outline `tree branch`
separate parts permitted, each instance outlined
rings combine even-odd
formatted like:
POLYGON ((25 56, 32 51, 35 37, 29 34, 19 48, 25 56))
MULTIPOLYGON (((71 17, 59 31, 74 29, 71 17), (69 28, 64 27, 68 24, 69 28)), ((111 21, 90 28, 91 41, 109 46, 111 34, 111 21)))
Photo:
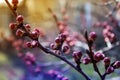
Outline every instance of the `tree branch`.
MULTIPOLYGON (((91 80, 82 70, 79 66, 79 68, 74 65, 65 58, 64 57, 57 54, 56 54, 49 49, 48 49, 44 47, 39 43, 38 44, 38 48, 39 48, 44 52, 54 56, 60 59, 69 65, 77 71, 82 75, 84 76, 86 80, 91 80)), ((18 28, 21 26, 25 32, 26 33, 24 37, 28 37, 32 40, 34 40, 38 41, 38 39, 34 39, 30 36, 29 32, 25 29, 26 28, 22 26, 24 25, 19 25, 18 23, 18 28)), ((16 18, 17 14, 13 9, 9 2, 7 1, 9 0, 5 0, 8 6, 16 18)))

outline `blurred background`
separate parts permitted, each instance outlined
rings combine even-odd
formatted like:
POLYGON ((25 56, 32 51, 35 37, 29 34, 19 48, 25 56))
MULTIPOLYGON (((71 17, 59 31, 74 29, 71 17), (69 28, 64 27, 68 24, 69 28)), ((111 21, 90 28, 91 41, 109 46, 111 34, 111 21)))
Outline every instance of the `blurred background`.
MULTIPOLYGON (((17 13, 23 15, 25 19, 25 23, 30 23, 30 24, 34 29, 36 27, 42 30, 44 35, 46 35, 47 36, 39 40, 45 45, 50 41, 52 42, 55 38, 56 37, 58 32, 59 32, 58 28, 56 27, 56 23, 53 16, 53 13, 55 13, 58 19, 58 20, 62 20, 63 18, 64 8, 66 8, 66 15, 64 16, 67 20, 68 27, 72 30, 71 31, 80 33, 80 35, 83 35, 83 30, 86 29, 89 31, 96 31, 98 35, 98 37, 95 43, 95 46, 96 50, 95 51, 102 49, 107 46, 105 42, 104 41, 103 32, 102 34, 103 28, 99 27, 93 27, 94 24, 100 21, 105 21, 109 19, 104 16, 110 12, 108 11, 112 11, 115 5, 114 3, 109 6, 99 6, 95 4, 99 3, 101 4, 110 1, 114 1, 112 0, 63 0, 19 0, 19 4, 18 6, 17 13), (51 9, 52 13, 48 10, 51 9)), ((23 49, 22 52, 25 53, 29 53, 34 54, 35 58, 36 56, 36 61, 40 69, 41 70, 40 75, 36 76, 37 75, 33 75, 32 70, 37 68, 35 67, 37 66, 28 67, 20 57, 18 57, 19 53, 19 48, 21 48, 21 45, 20 45, 23 41, 14 39, 10 30, 8 27, 9 23, 15 21, 15 17, 14 16, 8 7, 4 0, 0 0, 0 80, 58 80, 50 77, 48 74, 51 71, 59 73, 59 74, 64 76, 71 80, 86 80, 80 74, 64 63, 58 59, 52 56, 44 54, 38 49, 31 49, 33 50, 27 49, 23 49), (15 47, 19 45, 20 47, 15 47), (14 40, 13 41, 13 42, 10 41, 14 40)), ((91 64, 87 65, 87 66, 82 64, 83 69, 92 79, 93 80, 99 80, 99 79, 98 75, 94 72, 92 67, 91 64)), ((111 57, 112 60, 116 60, 116 59, 120 60, 120 54, 119 56, 120 47, 119 49, 120 46, 117 46, 116 48, 109 51, 106 51, 106 55, 111 57)), ((120 70, 116 70, 113 74, 109 75, 106 80, 120 80, 119 75, 120 77, 120 70)), ((119 10, 118 10, 114 13, 114 17, 119 21, 119 10)), ((79 42, 75 44, 74 48, 82 48, 80 42, 82 41, 79 41, 79 42)), ((98 64, 99 67, 101 72, 105 71, 103 70, 104 66, 101 66, 101 64, 98 64)), ((71 57, 70 58, 71 54, 70 53, 68 58, 72 61, 73 61, 71 57)), ((12 0, 7 0, 11 3, 12 0)))

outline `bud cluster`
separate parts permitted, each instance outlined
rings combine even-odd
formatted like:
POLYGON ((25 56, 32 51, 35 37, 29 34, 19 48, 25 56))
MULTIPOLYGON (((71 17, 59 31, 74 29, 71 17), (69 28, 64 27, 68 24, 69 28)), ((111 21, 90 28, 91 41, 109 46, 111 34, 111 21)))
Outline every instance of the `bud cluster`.
POLYGON ((12 46, 18 51, 19 51, 23 48, 24 48, 23 44, 23 40, 19 39, 18 40, 14 40, 12 43, 12 46))
MULTIPOLYGON (((15 23, 11 23, 9 24, 9 28, 14 32, 15 32, 17 37, 22 37, 27 36, 31 38, 33 40, 31 41, 26 42, 25 46, 31 48, 39 47, 38 46, 39 44, 38 39, 39 37, 43 37, 44 35, 41 29, 41 32, 40 30, 36 28, 32 30, 31 31, 31 26, 28 24, 23 24, 24 18, 22 15, 18 15, 16 18, 16 22, 15 23)), ((61 37, 63 41, 66 37, 66 36, 62 34, 61 37)), ((57 40, 56 41, 57 43, 57 40)))
MULTIPOLYGON (((82 60, 83 63, 86 64, 91 63, 95 66, 93 66, 95 70, 99 73, 99 69, 98 71, 97 68, 96 63, 102 61, 103 59, 105 69, 105 73, 108 74, 112 73, 113 72, 115 71, 113 70, 120 68, 120 61, 116 61, 113 63, 112 64, 110 58, 105 56, 104 54, 100 52, 95 52, 97 53, 92 52, 92 45, 95 40, 97 36, 95 32, 91 32, 88 36, 87 38, 87 34, 85 35, 89 48, 89 50, 86 50, 86 51, 88 55, 88 57, 84 57, 82 60)), ((109 26, 106 24, 104 24, 104 26, 107 30, 111 31, 111 27, 107 27, 109 26)))
POLYGON ((110 25, 106 25, 103 30, 103 35, 105 39, 105 41, 106 43, 108 38, 110 41, 111 42, 115 42, 116 37, 115 36, 115 35, 112 30, 113 30, 111 26, 110 25))
POLYGON ((19 56, 22 60, 23 58, 23 62, 24 61, 26 65, 31 66, 31 65, 35 65, 36 64, 35 60, 36 62, 36 59, 34 55, 35 54, 33 54, 29 52, 25 53, 27 54, 19 53, 18 54, 18 58, 19 56))
POLYGON ((15 23, 11 23, 10 22, 9 27, 11 30, 16 32, 16 36, 18 37, 22 37, 27 35, 33 39, 33 40, 37 40, 39 36, 43 36, 44 35, 43 32, 36 28, 33 30, 31 30, 31 26, 28 24, 23 25, 25 24, 23 24, 24 18, 22 15, 18 15, 16 18, 16 22, 15 23))
POLYGON ((110 16, 108 21, 100 22, 96 22, 98 23, 94 24, 94 27, 102 27, 103 29, 103 35, 106 43, 109 39, 110 42, 115 42, 116 41, 116 37, 113 31, 113 29, 114 31, 116 27, 117 28, 118 27, 118 23, 116 19, 114 17, 110 16), (115 28, 113 28, 114 26, 115 28), (112 25, 109 25, 110 24, 112 25))
POLYGON ((19 51, 23 48, 24 48, 23 44, 23 40, 21 39, 16 39, 15 36, 11 35, 7 37, 4 37, 4 40, 7 44, 8 46, 10 44, 12 48, 17 49, 15 50, 19 51))
POLYGON ((55 19, 57 26, 59 30, 59 33, 62 33, 66 35, 67 36, 66 41, 67 44, 72 47, 73 46, 74 46, 77 40, 81 40, 81 41, 85 40, 83 36, 79 35, 79 33, 77 32, 71 32, 71 31, 67 22, 68 22, 69 17, 68 17, 66 8, 62 8, 61 10, 62 16, 62 20, 58 21, 60 20, 58 19, 56 14, 50 10, 50 13, 51 11, 54 19, 55 19))
POLYGON ((32 40, 34 41, 28 42, 26 42, 26 47, 31 48, 39 47, 37 46, 39 45, 38 41, 32 40))
MULTIPOLYGON (((107 67, 106 72, 108 74, 112 73, 113 72, 115 71, 113 70, 120 68, 120 61, 115 61, 115 62, 107 67)), ((108 62, 107 62, 104 64, 109 63, 109 59, 108 62)), ((104 60, 104 62, 105 62, 105 61, 104 60)))
POLYGON ((66 44, 67 45, 63 45, 64 41, 65 41, 67 36, 64 34, 62 33, 60 34, 55 38, 54 43, 50 44, 50 48, 53 50, 55 50, 55 52, 59 52, 57 51, 61 52, 61 51, 65 53, 69 53, 70 49, 68 45, 66 44))
POLYGON ((75 63, 79 65, 80 63, 87 64, 91 63, 91 61, 90 57, 87 56, 83 57, 82 58, 83 55, 81 51, 74 51, 72 55, 74 59, 75 62, 77 62, 75 63))
POLYGON ((49 70, 47 73, 48 75, 52 77, 52 79, 61 80, 70 80, 66 77, 65 77, 62 75, 57 71, 53 70, 49 70))
POLYGON ((36 58, 34 54, 29 52, 28 52, 24 54, 22 53, 18 53, 18 57, 21 58, 29 69, 31 73, 35 76, 38 76, 41 72, 41 67, 37 65, 36 60, 36 58))

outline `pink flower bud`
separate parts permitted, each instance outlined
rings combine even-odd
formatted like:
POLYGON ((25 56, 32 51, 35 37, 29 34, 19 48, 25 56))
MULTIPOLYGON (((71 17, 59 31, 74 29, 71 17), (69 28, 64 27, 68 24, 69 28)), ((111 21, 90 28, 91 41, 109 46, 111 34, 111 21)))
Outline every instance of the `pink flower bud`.
POLYGON ((31 48, 32 48, 32 46, 31 42, 26 42, 26 47, 31 48))
POLYGON ((31 43, 32 47, 37 47, 38 45, 38 41, 32 41, 31 43))
POLYGON ((21 37, 24 35, 24 31, 20 29, 19 28, 16 32, 16 36, 21 37))
POLYGON ((51 45, 50 43, 50 48, 54 50, 58 50, 58 45, 54 43, 52 43, 51 45))
POLYGON ((82 56, 82 52, 80 51, 74 51, 73 54, 72 54, 75 61, 80 60, 82 56))
POLYGON ((33 39, 37 39, 39 37, 39 33, 36 31, 32 31, 30 34, 33 39))
POLYGON ((26 30, 29 31, 30 31, 31 27, 30 24, 26 24, 25 27, 26 30))
POLYGON ((36 28, 32 31, 36 31, 39 35, 40 34, 40 30, 36 28))
POLYGON ((34 72, 36 73, 40 73, 41 71, 40 67, 36 67, 38 68, 35 68, 34 72))
POLYGON ((82 63, 85 64, 89 64, 91 61, 92 60, 88 57, 84 57, 82 60, 82 63))
POLYGON ((106 56, 102 53, 96 52, 98 53, 94 54, 94 59, 97 61, 103 60, 105 57, 106 56))
POLYGON ((17 24, 15 23, 11 23, 10 22, 9 27, 11 30, 15 30, 17 28, 17 24))
POLYGON ((22 15, 18 15, 16 18, 16 22, 17 21, 20 23, 22 23, 24 19, 22 15))
POLYGON ((61 80, 70 80, 66 77, 65 77, 61 80))
POLYGON ((120 61, 116 61, 113 65, 114 68, 116 69, 120 68, 120 61))
POLYGON ((89 34, 89 38, 93 40, 94 40, 98 37, 97 36, 96 32, 92 32, 89 34))
POLYGON ((66 36, 67 38, 66 34, 60 34, 60 36, 63 41, 66 40, 66 36))
POLYGON ((106 73, 109 74, 113 72, 114 72, 114 68, 110 66, 110 67, 107 68, 106 73))
POLYGON ((60 45, 61 41, 60 37, 56 37, 55 41, 58 45, 59 43, 60 45))
POLYGON ((110 66, 110 58, 109 57, 105 57, 104 60, 104 64, 108 66, 109 64, 110 66))
POLYGON ((63 47, 63 52, 68 53, 69 53, 70 49, 68 45, 64 46, 63 47))

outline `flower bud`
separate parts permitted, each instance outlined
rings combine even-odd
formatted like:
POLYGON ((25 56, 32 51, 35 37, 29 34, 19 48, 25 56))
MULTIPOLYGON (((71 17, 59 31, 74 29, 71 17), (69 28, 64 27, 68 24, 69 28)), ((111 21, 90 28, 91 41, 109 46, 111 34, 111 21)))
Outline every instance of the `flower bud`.
POLYGON ((32 47, 37 47, 38 45, 38 41, 32 41, 31 43, 32 47))
POLYGON ((66 40, 66 36, 67 38, 66 34, 60 34, 60 36, 63 41, 66 40))
POLYGON ((63 52, 68 53, 70 49, 69 46, 65 45, 67 46, 63 46, 63 52))
POLYGON ((24 26, 27 31, 30 31, 31 27, 30 24, 27 24, 24 26))
POLYGON ((72 55, 75 61, 80 60, 82 56, 82 52, 80 51, 74 51, 72 55))
POLYGON ((50 48, 54 50, 58 50, 58 46, 59 47, 57 44, 53 43, 51 45, 50 43, 50 48))
POLYGON ((116 69, 120 68, 120 61, 116 61, 113 65, 114 68, 116 69))
POLYGON ((65 77, 61 80, 70 80, 66 77, 65 77))
POLYGON ((108 22, 106 21, 102 23, 103 28, 107 28, 106 27, 108 24, 108 22))
POLYGON ((61 41, 60 37, 57 37, 55 40, 56 43, 59 44, 61 43, 61 41))
POLYGON ((58 72, 54 70, 49 70, 48 72, 48 76, 49 74, 52 78, 56 78, 58 74, 58 72))
POLYGON ((62 80, 63 76, 59 74, 58 73, 57 78, 58 80, 62 80))
POLYGON ((19 28, 16 32, 16 36, 21 37, 24 35, 24 31, 20 29, 19 28))
POLYGON ((31 48, 32 48, 32 46, 31 42, 26 42, 26 47, 31 48))
POLYGON ((110 65, 110 58, 109 57, 105 57, 104 59, 104 63, 106 66, 110 65))
POLYGON ((102 53, 98 52, 95 54, 94 55, 94 59, 97 61, 103 60, 105 57, 106 56, 102 53))
POLYGON ((30 34, 33 39, 37 39, 39 37, 39 33, 36 31, 32 31, 30 34))
POLYGON ((40 34, 40 30, 36 28, 33 30, 35 31, 39 34, 40 34))
POLYGON ((91 61, 92 60, 88 57, 84 57, 82 60, 82 63, 85 64, 89 64, 91 61))
POLYGON ((65 31, 65 27, 63 25, 59 25, 58 27, 60 31, 61 32, 65 31))
POLYGON ((27 52, 24 58, 24 60, 29 61, 32 63, 30 64, 35 63, 36 58, 35 57, 32 53, 28 52, 27 52))
POLYGON ((97 36, 96 32, 92 32, 89 34, 89 38, 93 40, 94 42, 95 40, 97 37, 97 36))
POLYGON ((16 23, 11 23, 10 22, 9 27, 11 30, 15 30, 17 27, 16 23))
POLYGON ((31 61, 26 60, 25 62, 27 66, 31 66, 32 65, 31 61))
POLYGON ((38 68, 35 68, 34 72, 38 74, 42 71, 41 70, 40 67, 36 67, 38 68))
POLYGON ((110 67, 107 68, 106 73, 109 74, 113 72, 114 72, 114 68, 110 66, 110 67))
POLYGON ((21 15, 19 15, 16 17, 16 21, 20 23, 22 23, 24 19, 25 18, 21 15))

